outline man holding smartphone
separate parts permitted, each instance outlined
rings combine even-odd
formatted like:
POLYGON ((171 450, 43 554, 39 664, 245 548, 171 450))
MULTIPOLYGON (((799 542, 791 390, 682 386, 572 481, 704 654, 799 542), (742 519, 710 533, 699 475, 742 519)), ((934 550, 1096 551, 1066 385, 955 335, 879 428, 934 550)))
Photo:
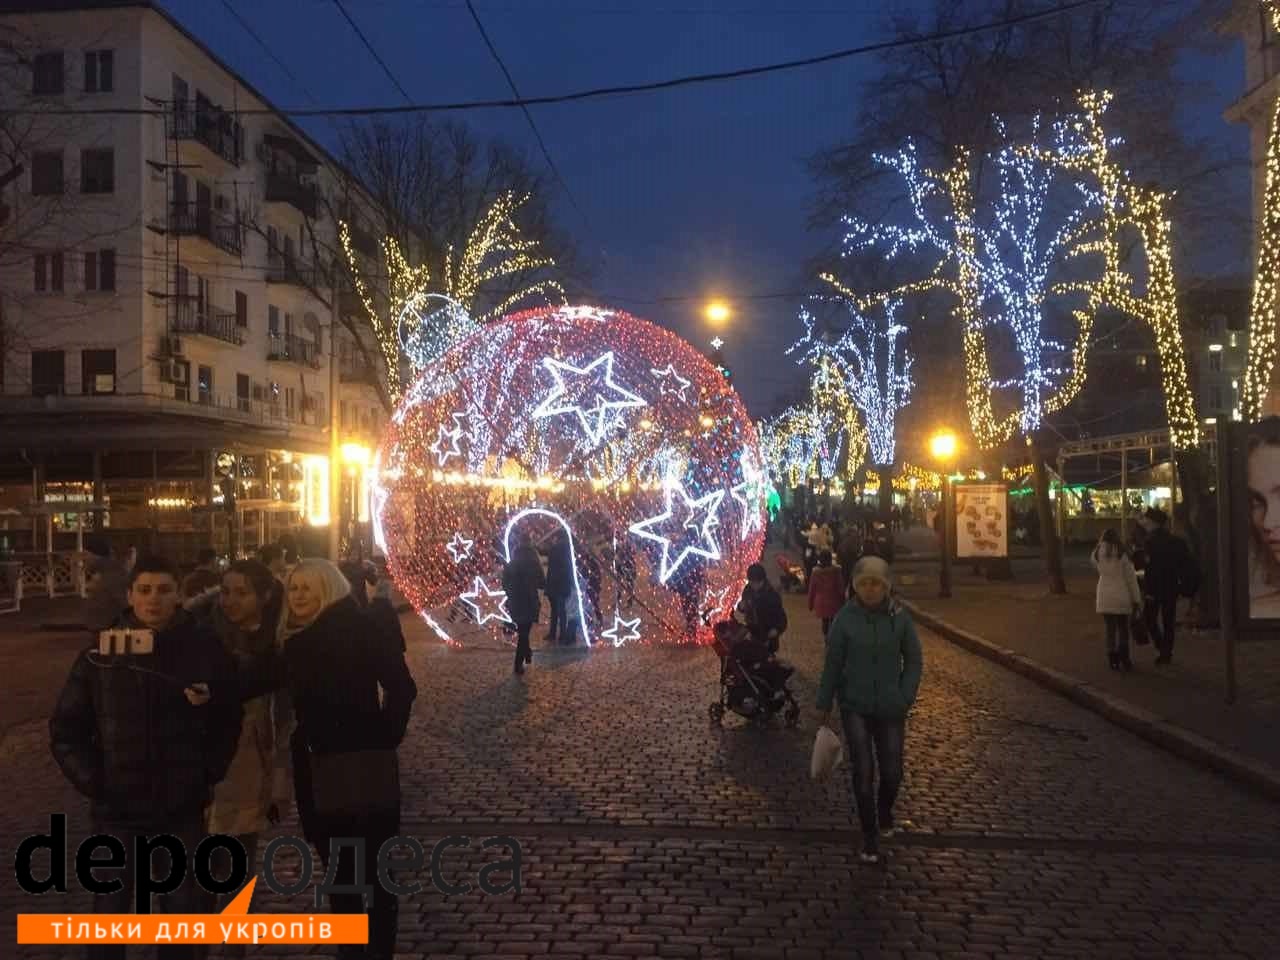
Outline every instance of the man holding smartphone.
MULTIPOLYGON (((180 839, 189 859, 205 833, 205 814, 214 786, 224 777, 239 742, 241 710, 233 663, 214 633, 183 611, 175 566, 161 558, 143 558, 129 572, 128 608, 114 627, 135 632, 124 645, 111 644, 109 655, 101 652, 97 641, 75 661, 50 721, 52 752, 66 778, 89 799, 94 832, 118 837, 129 853, 119 892, 96 895, 95 910, 100 913, 131 913, 134 907, 134 878, 139 867, 132 855, 135 836, 168 834, 180 839)), ((208 904, 188 865, 186 880, 176 892, 158 898, 157 913, 200 913, 208 904)), ((204 946, 174 945, 161 950, 171 956, 202 957, 204 946)), ((126 950, 121 944, 90 947, 90 956, 122 958, 126 950)), ((161 849, 153 856, 157 876, 168 872, 167 856, 161 849)))

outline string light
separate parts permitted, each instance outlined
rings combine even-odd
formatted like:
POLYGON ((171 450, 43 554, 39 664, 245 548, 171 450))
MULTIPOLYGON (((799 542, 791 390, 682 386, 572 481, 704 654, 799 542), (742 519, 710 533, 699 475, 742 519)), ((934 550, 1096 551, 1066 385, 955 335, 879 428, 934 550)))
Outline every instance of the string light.
POLYGON ((865 458, 868 445, 867 436, 840 376, 830 358, 821 357, 816 365, 811 380, 811 397, 809 403, 790 407, 775 417, 761 422, 758 427, 761 453, 769 470, 790 487, 799 486, 811 479, 830 483, 839 475, 850 477, 857 473, 865 458))
POLYGON ((702 353, 670 332, 619 311, 589 307, 559 307, 529 311, 488 324, 448 350, 403 393, 373 464, 374 533, 401 592, 452 644, 502 627, 494 598, 515 533, 527 532, 544 551, 561 530, 570 534, 579 622, 587 639, 647 643, 686 639, 711 642, 710 623, 729 614, 751 563, 761 554, 768 489, 756 431, 733 388, 702 353))
POLYGON ((346 221, 339 221, 339 238, 355 287, 383 356, 389 393, 394 401, 400 399, 400 359, 406 359, 415 378, 453 346, 474 333, 480 326, 500 318, 517 304, 536 297, 565 303, 565 291, 555 279, 524 279, 556 266, 551 256, 540 253, 538 241, 523 237, 514 217, 530 197, 507 192, 495 200, 473 227, 461 252, 447 248, 438 290, 432 290, 433 280, 428 266, 411 266, 394 237, 385 237, 381 244, 388 283, 386 312, 379 311, 365 282, 346 221), (511 286, 515 288, 488 308, 482 310, 479 303, 487 286, 511 286))
MULTIPOLYGON (((1258 249, 1249 332, 1250 339, 1247 364, 1241 396, 1241 410, 1244 421, 1254 422, 1260 419, 1272 382, 1276 360, 1277 283, 1280 278, 1280 96, 1273 103, 1266 144, 1262 214, 1258 237, 1258 249)), ((1280 0, 1260 0, 1262 14, 1269 19, 1273 30, 1280 31, 1280 0)))
MULTIPOLYGON (((896 461, 896 424, 899 411, 909 404, 913 385, 910 375, 913 359, 901 341, 907 329, 897 319, 902 303, 901 298, 882 303, 883 322, 879 323, 869 317, 854 298, 842 294, 840 300, 850 316, 850 324, 832 343, 823 333, 815 333, 815 319, 808 309, 802 308, 800 318, 805 330, 804 336, 788 350, 788 355, 806 344, 805 360, 819 365, 818 389, 823 397, 835 400, 831 393, 843 392, 860 413, 874 464, 891 467, 896 461)), ((821 277, 842 292, 846 289, 828 273, 821 277)))
MULTIPOLYGON (((966 368, 966 400, 972 429, 982 449, 997 446, 1017 434, 1031 437, 1047 416, 1064 408, 1084 386, 1093 318, 1106 306, 1126 312, 1151 324, 1159 351, 1168 420, 1177 449, 1197 447, 1199 435, 1178 318, 1165 194, 1137 187, 1111 157, 1110 148, 1119 142, 1108 137, 1101 121, 1111 96, 1105 92, 1081 94, 1079 111, 1049 124, 1035 117, 1028 136, 1019 141, 996 119, 1003 144, 985 157, 986 166, 996 171, 999 187, 979 223, 974 197, 975 168, 968 153, 960 150, 950 168, 938 173, 921 166, 914 144, 876 160, 896 171, 905 183, 911 215, 907 226, 847 219, 846 251, 877 248, 889 259, 930 251, 937 258, 929 275, 875 296, 884 299, 936 290, 951 294, 962 333, 966 368), (1144 243, 1148 268, 1145 296, 1133 294, 1137 279, 1121 267, 1120 234, 1125 227, 1136 227, 1144 243), (1002 380, 993 376, 987 350, 988 333, 999 325, 1011 334, 1019 361, 1019 375, 1002 380), (1068 345, 1045 335, 1045 319, 1053 302, 1076 321, 1074 341, 1068 345), (994 398, 1005 390, 1017 391, 1012 411, 997 416, 994 398), (1074 268, 1080 258, 1100 260, 1100 269, 1074 268), (1055 227, 1046 221, 1050 209, 1060 218, 1055 227), (1073 273, 1055 280, 1069 266, 1073 273)), ((861 307, 875 298, 854 298, 861 307)))

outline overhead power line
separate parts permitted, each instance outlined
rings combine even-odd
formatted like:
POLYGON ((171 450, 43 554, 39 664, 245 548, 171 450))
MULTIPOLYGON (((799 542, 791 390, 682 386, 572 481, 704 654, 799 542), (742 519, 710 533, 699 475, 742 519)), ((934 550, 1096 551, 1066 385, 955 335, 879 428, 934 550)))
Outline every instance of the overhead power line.
POLYGON ((252 37, 275 64, 292 82, 297 89, 310 101, 319 105, 317 100, 284 63, 279 59, 271 48, 253 28, 238 12, 229 0, 222 0, 223 5, 244 30, 252 37))
MULTIPOLYGON (((522 103, 521 109, 526 119, 551 173, 559 183, 571 205, 590 231, 591 224, 560 171, 549 150, 528 107, 522 103)), ((467 8, 480 34, 492 57, 502 72, 513 95, 518 100, 522 99, 514 78, 496 48, 474 6, 472 0, 466 0, 467 8)))
POLYGON ((399 91, 407 103, 412 104, 412 99, 396 78, 388 66, 378 53, 351 16, 341 0, 332 0, 338 9, 366 48, 380 66, 388 78, 399 91))
MULTIPOLYGON (((354 107, 249 109, 239 111, 241 115, 332 116, 370 116, 404 114, 457 112, 492 109, 507 109, 574 102, 629 94, 653 92, 707 83, 733 80, 793 70, 868 54, 943 42, 1024 25, 1068 14, 1110 0, 1075 0, 1053 9, 1007 18, 974 26, 869 44, 810 57, 727 71, 688 75, 654 82, 594 88, 562 94, 508 99, 354 107)), ((99 107, 50 110, 21 109, 8 111, 11 115, 36 116, 121 115, 160 114, 160 109, 99 107)))

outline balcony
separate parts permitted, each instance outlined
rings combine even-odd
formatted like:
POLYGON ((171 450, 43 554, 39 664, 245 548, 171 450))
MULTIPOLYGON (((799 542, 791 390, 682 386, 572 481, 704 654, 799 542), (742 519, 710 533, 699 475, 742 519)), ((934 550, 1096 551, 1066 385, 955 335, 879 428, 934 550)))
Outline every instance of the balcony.
POLYGON ((175 139, 200 143, 216 156, 237 167, 244 159, 240 124, 230 114, 218 108, 197 101, 176 103, 172 114, 175 139))
POLYGON ((167 229, 178 236, 189 236, 203 239, 222 252, 237 256, 242 254, 242 231, 238 220, 234 220, 206 205, 188 203, 172 205, 169 210, 167 229))
POLYGON ((269 172, 267 176, 265 200, 270 203, 285 203, 293 206, 309 219, 316 219, 318 203, 318 193, 315 185, 302 181, 300 177, 286 173, 269 172))
POLYGON ((243 328, 237 325, 234 311, 220 310, 190 299, 179 299, 176 305, 177 309, 174 320, 172 332, 204 336, 237 346, 243 345, 243 328))
POLYGON ((285 334, 271 333, 269 337, 267 360, 294 363, 319 369, 319 352, 316 343, 293 334, 285 334))
POLYGON ((269 257, 266 278, 267 284, 284 284, 301 287, 311 291, 320 291, 323 279, 318 267, 303 264, 292 258, 277 255, 269 257))
POLYGON ((358 354, 350 353, 340 356, 339 369, 340 381, 344 383, 362 384, 376 386, 378 379, 376 368, 358 354))

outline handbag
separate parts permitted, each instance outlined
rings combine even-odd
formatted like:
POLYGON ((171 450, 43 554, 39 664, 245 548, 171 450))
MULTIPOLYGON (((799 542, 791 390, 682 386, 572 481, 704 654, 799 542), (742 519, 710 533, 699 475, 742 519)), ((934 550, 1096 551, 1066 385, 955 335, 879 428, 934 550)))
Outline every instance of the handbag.
POLYGON ((308 751, 314 810, 323 815, 358 815, 399 811, 400 791, 398 758, 395 749, 370 749, 359 751, 320 753, 308 751))
POLYGON ((843 756, 843 748, 839 736, 830 728, 822 724, 818 729, 815 739, 811 756, 810 773, 811 779, 818 782, 825 781, 839 764, 843 756))

